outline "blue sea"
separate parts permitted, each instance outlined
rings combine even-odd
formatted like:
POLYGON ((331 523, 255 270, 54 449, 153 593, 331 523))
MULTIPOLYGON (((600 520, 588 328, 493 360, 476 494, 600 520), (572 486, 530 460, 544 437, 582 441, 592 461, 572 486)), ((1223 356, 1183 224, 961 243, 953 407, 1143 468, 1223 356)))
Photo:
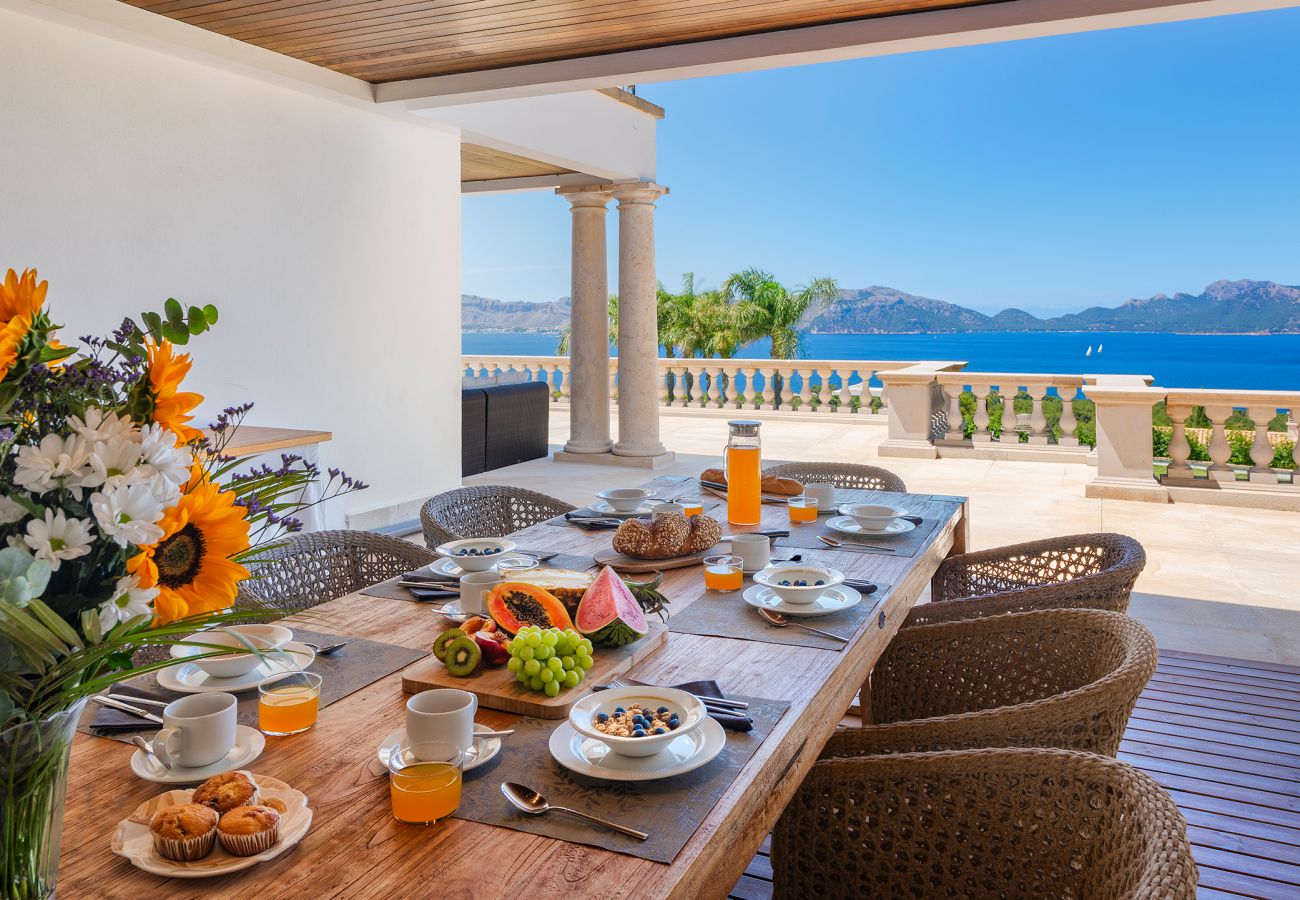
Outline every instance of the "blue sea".
MULTIPOLYGON (((1300 390, 1300 335, 1203 335, 1110 332, 1104 333, 1018 333, 809 335, 804 338, 804 357, 811 359, 901 359, 966 360, 968 371, 1064 374, 1142 374, 1154 376, 1156 385, 1164 387, 1278 390, 1300 390)), ((552 334, 464 332, 461 347, 465 354, 554 355, 557 336, 552 334)), ((746 346, 738 356, 745 358, 765 358, 770 354, 766 341, 746 346)))

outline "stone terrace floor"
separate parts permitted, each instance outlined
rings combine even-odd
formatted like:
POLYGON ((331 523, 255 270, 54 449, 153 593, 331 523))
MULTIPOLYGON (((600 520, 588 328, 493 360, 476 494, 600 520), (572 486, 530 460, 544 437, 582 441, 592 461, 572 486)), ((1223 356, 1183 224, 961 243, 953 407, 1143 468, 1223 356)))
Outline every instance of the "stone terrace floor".
MULTIPOLYGON (((1074 532, 1111 531, 1129 534, 1144 544, 1148 557, 1129 612, 1152 628, 1160 648, 1300 666, 1300 513, 1191 504, 1162 504, 1085 498, 1083 489, 1095 470, 1079 464, 956 459, 926 460, 879 458, 876 450, 885 437, 884 424, 817 420, 806 416, 766 416, 762 430, 765 461, 810 460, 880 464, 901 476, 912 492, 969 495, 971 502, 973 548, 980 549, 1074 532)), ((591 501, 593 492, 605 487, 635 486, 659 474, 692 473, 717 464, 726 436, 725 418, 712 413, 666 412, 660 417, 662 442, 677 454, 674 464, 658 470, 537 460, 464 479, 466 484, 506 483, 534 489, 580 505, 591 501)), ((550 440, 554 450, 568 437, 568 411, 563 407, 552 409, 550 440)))

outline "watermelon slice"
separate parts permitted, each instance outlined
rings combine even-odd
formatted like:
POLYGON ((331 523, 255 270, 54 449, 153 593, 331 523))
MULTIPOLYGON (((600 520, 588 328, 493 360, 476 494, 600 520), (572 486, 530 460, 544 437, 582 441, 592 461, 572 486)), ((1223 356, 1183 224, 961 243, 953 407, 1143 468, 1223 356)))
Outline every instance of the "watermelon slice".
POLYGON ((612 568, 606 567, 595 579, 580 601, 575 617, 576 628, 598 646, 623 646, 637 641, 648 633, 649 627, 641 607, 631 591, 612 568))

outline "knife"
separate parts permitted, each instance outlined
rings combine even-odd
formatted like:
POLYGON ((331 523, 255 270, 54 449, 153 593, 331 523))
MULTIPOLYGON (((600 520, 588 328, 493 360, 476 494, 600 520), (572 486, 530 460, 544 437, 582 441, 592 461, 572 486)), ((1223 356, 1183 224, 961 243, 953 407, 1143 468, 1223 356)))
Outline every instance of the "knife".
POLYGON ((90 698, 101 704, 161 725, 165 723, 162 718, 145 710, 106 696, 95 696, 90 698))

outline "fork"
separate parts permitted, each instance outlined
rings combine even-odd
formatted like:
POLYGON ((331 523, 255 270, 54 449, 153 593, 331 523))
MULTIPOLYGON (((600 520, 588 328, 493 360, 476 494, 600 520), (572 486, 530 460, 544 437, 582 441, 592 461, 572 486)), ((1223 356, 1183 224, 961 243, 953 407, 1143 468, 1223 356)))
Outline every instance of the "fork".
MULTIPOLYGON (((720 708, 725 711, 748 710, 749 704, 745 702, 700 695, 694 696, 706 705, 720 708)), ((610 688, 649 687, 649 685, 630 679, 615 677, 604 686, 610 688)))

